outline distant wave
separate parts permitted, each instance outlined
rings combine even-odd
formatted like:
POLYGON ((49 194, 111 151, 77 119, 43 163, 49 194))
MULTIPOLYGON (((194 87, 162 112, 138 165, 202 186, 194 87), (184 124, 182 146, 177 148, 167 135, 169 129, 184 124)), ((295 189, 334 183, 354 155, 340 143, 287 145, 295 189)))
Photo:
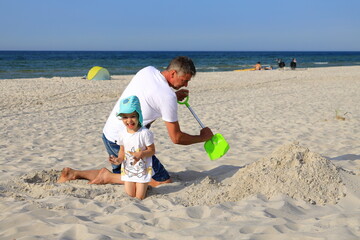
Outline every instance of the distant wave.
POLYGON ((202 69, 204 69, 215 70, 220 68, 212 66, 210 67, 206 67, 202 69))
POLYGON ((214 71, 219 69, 219 67, 211 66, 208 67, 204 66, 199 66, 195 68, 199 71, 214 71))
POLYGON ((327 62, 314 62, 314 64, 321 65, 325 65, 329 63, 327 62))

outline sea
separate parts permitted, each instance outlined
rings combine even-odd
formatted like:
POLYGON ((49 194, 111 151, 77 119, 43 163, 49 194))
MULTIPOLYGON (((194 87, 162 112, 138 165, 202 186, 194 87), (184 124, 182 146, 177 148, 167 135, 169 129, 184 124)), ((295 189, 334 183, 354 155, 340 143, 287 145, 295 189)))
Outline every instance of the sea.
POLYGON ((207 72, 230 71, 250 68, 260 61, 262 65, 271 66, 275 69, 278 68, 277 60, 282 58, 288 68, 292 59, 296 57, 297 63, 297 68, 301 69, 308 68, 342 66, 360 66, 360 51, 352 52, 316 52, 284 51, 280 52, 268 51, 0 51, 0 79, 33 78, 72 77, 84 77, 93 66, 100 66, 106 68, 110 73, 110 75, 133 75, 142 68, 150 65, 162 70, 166 68, 170 60, 177 56, 187 56, 193 59, 198 72, 207 72))

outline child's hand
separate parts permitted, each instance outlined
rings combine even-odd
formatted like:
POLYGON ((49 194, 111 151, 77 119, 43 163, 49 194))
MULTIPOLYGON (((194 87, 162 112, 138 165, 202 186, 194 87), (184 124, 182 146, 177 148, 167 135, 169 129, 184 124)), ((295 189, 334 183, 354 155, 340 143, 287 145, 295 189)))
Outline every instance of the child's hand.
POLYGON ((135 163, 140 160, 143 156, 142 151, 136 152, 132 152, 128 151, 129 154, 132 155, 135 161, 135 163))
POLYGON ((111 164, 118 165, 122 163, 122 160, 118 158, 114 157, 116 156, 110 155, 108 161, 109 159, 109 161, 111 164))

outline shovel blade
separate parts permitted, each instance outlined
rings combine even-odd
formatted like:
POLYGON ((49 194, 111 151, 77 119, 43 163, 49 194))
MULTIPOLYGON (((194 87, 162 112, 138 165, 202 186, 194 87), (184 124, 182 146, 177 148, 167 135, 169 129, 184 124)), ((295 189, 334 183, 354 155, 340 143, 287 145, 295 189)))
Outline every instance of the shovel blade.
POLYGON ((230 147, 226 140, 224 138, 221 134, 217 133, 209 140, 205 142, 204 146, 205 150, 210 158, 212 160, 216 160, 226 154, 230 147))

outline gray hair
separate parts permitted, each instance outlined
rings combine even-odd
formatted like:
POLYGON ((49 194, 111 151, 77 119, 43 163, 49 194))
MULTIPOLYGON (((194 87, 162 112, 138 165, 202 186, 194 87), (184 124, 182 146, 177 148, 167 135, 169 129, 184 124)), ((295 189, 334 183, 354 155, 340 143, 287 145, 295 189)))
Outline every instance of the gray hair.
POLYGON ((195 66, 193 62, 189 57, 183 56, 179 56, 175 58, 171 60, 171 61, 166 69, 167 70, 175 70, 180 74, 185 74, 183 75, 190 74, 193 76, 197 75, 196 74, 196 70, 195 66))

